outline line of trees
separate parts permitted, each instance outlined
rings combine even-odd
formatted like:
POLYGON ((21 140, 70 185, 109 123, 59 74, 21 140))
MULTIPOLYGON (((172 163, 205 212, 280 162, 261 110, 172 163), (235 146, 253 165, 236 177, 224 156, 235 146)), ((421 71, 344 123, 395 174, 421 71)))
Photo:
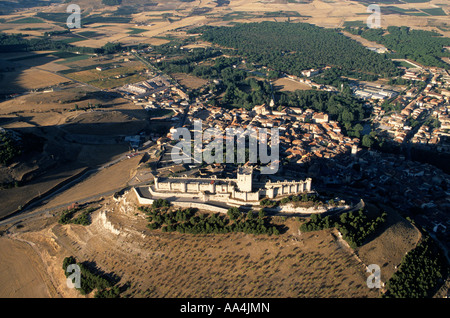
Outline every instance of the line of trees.
POLYGON ((267 216, 262 209, 257 215, 252 211, 245 213, 241 212, 238 208, 230 208, 226 215, 218 213, 204 214, 206 213, 199 213, 192 209, 179 209, 175 211, 171 211, 170 207, 165 203, 155 201, 153 207, 139 207, 139 210, 147 214, 149 223, 147 227, 152 230, 160 229, 164 232, 174 232, 194 234, 203 234, 240 232, 259 235, 279 235, 280 232, 276 225, 271 223, 271 218, 267 216))
POLYGON ((61 214, 60 217, 58 221, 60 224, 77 224, 86 226, 91 224, 91 219, 90 215, 96 209, 91 207, 83 211, 78 217, 74 218, 75 213, 81 210, 81 208, 76 208, 64 210, 61 214))
POLYGON ((268 198, 264 198, 260 201, 260 205, 264 207, 270 207, 272 208, 281 205, 283 205, 294 202, 307 202, 320 203, 321 201, 314 195, 309 195, 305 193, 301 195, 292 195, 284 198, 278 201, 276 200, 272 200, 268 198))
POLYGON ((320 214, 313 214, 308 222, 303 223, 300 227, 301 232, 307 232, 321 230, 336 227, 341 233, 345 241, 353 248, 363 245, 365 241, 371 237, 381 225, 385 223, 387 215, 386 211, 375 217, 369 217, 362 208, 358 211, 343 213, 338 217, 336 216, 329 216, 324 217, 320 214))
POLYGON ((90 53, 100 53, 102 50, 86 47, 78 47, 58 41, 54 41, 47 37, 28 39, 26 39, 24 35, 20 34, 10 34, 0 33, 0 52, 6 52, 29 51, 38 51, 51 50, 71 52, 90 53))

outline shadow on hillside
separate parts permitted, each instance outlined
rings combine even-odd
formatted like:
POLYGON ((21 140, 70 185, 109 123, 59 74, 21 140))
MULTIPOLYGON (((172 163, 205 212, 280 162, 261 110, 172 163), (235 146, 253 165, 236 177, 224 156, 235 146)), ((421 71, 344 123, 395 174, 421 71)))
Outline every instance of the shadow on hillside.
MULTIPOLYGON (((0 52, 0 101, 11 98, 11 95, 27 93, 30 89, 24 86, 20 83, 28 81, 24 75, 25 71, 32 68, 41 66, 59 59, 58 57, 52 56, 46 53, 42 54, 38 53, 21 52, 17 52, 18 57, 10 56, 6 57, 0 52)), ((45 78, 41 79, 45 84, 45 78)))
POLYGON ((104 278, 108 280, 110 283, 114 285, 118 283, 121 279, 118 275, 113 272, 108 273, 99 268, 95 261, 85 261, 81 263, 88 268, 88 270, 94 274, 104 278))

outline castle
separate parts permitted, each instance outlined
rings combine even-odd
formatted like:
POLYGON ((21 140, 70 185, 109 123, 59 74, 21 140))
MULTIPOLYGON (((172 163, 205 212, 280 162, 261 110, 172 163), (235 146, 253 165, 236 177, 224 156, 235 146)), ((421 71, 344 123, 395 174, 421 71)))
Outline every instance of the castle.
POLYGON ((219 202, 226 203, 230 205, 259 205, 259 201, 264 198, 274 199, 281 196, 297 195, 311 192, 311 188, 312 178, 301 181, 255 182, 253 178, 253 169, 250 167, 241 167, 238 170, 236 179, 225 178, 189 178, 185 177, 169 178, 163 178, 155 177, 153 185, 149 186, 149 192, 152 197, 165 198, 175 197, 179 199, 195 199, 202 202, 219 202))

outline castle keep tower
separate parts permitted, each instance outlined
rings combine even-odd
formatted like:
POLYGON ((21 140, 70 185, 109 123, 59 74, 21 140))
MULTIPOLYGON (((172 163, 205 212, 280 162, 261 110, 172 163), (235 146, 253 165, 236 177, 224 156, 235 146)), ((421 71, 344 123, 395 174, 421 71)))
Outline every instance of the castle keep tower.
POLYGON ((238 169, 237 176, 237 184, 239 191, 244 192, 252 192, 253 185, 252 181, 253 177, 253 169, 250 167, 241 167, 238 169))

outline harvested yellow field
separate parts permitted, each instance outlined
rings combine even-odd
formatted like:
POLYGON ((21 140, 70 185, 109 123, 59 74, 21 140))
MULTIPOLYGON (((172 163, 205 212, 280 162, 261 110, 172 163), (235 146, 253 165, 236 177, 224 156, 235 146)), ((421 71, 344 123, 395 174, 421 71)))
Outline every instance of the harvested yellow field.
POLYGON ((16 93, 21 91, 25 91, 42 88, 48 87, 63 83, 70 82, 70 80, 60 76, 47 71, 42 70, 35 68, 29 68, 31 69, 22 70, 11 72, 6 72, 1 75, 3 75, 0 79, 0 93, 7 94, 16 93))
POLYGON ((309 85, 302 83, 286 78, 280 78, 274 82, 274 87, 276 90, 285 91, 308 90, 312 89, 309 85))
POLYGON ((5 298, 23 297, 28 298, 46 298, 50 297, 49 291, 47 285, 48 281, 45 277, 46 272, 42 265, 38 255, 31 246, 26 243, 2 237, 0 239, 0 269, 0 297, 5 298))
POLYGON ((182 73, 175 73, 170 75, 181 84, 181 85, 190 89, 197 89, 207 84, 210 81, 201 78, 182 73))

